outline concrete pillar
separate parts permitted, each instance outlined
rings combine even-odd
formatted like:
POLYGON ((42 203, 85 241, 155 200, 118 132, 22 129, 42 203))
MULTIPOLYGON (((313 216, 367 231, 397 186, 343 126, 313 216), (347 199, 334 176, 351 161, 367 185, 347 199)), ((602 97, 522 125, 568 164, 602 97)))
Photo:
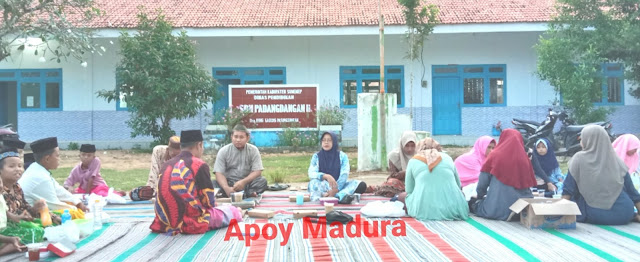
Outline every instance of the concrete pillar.
POLYGON ((397 114, 396 94, 363 93, 358 95, 357 109, 358 111, 358 171, 380 170, 387 168, 387 153, 397 147, 402 133, 407 130, 412 130, 412 123, 410 115, 397 114), (386 114, 386 137, 382 137, 380 132, 381 126, 381 114, 386 114), (382 95, 386 96, 386 107, 382 106, 382 95), (387 109, 382 113, 381 108, 387 109))

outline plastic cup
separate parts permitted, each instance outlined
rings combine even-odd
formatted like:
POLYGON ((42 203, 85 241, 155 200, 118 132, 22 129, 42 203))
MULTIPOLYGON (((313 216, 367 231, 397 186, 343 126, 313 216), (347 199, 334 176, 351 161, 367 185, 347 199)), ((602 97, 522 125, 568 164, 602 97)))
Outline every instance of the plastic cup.
POLYGON ((296 194, 296 204, 299 205, 303 205, 304 203, 304 193, 299 192, 297 193, 296 194))
POLYGON ((328 213, 334 210, 334 203, 325 203, 327 202, 324 203, 325 213, 328 213))
POLYGON ((359 193, 355 193, 354 195, 354 199, 352 203, 355 204, 359 204, 360 202, 361 194, 359 193))
POLYGON ((243 201, 243 193, 237 192, 233 193, 232 194, 232 202, 239 202, 243 201))
POLYGON ((29 261, 38 261, 40 258, 40 250, 42 246, 42 244, 40 243, 30 243, 32 244, 27 244, 29 261))

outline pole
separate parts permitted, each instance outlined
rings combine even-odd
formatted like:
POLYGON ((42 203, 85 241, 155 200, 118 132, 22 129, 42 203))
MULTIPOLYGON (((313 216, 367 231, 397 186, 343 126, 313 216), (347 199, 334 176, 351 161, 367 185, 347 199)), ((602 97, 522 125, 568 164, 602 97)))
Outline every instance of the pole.
POLYGON ((386 125, 387 105, 385 91, 385 78, 384 55, 384 18, 381 11, 381 0, 379 0, 379 21, 380 27, 379 31, 380 45, 380 106, 380 138, 382 138, 377 141, 381 141, 380 164, 382 171, 387 171, 387 163, 386 142, 387 138, 386 131, 386 125))

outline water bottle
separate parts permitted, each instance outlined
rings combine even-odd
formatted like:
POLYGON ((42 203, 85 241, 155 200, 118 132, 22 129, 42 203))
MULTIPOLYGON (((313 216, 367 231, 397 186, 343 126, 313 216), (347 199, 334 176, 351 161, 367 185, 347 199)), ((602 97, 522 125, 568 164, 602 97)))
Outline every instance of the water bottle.
POLYGON ((91 211, 93 214, 93 226, 94 230, 98 230, 102 228, 102 207, 100 203, 99 204, 100 200, 96 199, 93 206, 92 205, 91 211))
POLYGON ((68 221, 71 221, 71 216, 68 209, 65 209, 64 212, 61 217, 61 224, 63 224, 68 221))
POLYGON ((303 205, 304 203, 304 194, 300 192, 299 191, 296 195, 296 204, 299 205, 303 205))

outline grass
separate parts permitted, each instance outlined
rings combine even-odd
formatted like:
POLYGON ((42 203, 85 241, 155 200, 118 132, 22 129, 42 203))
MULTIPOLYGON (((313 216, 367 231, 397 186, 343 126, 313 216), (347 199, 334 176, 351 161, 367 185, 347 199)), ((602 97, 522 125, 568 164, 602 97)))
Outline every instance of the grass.
MULTIPOLYGON (((119 171, 111 169, 105 169, 101 169, 101 174, 105 181, 109 187, 113 187, 118 190, 128 191, 136 187, 146 185, 148 177, 149 169, 133 169, 125 171, 119 171)), ((70 173, 72 168, 60 168, 52 171, 53 177, 62 185, 63 185, 70 173)), ((79 186, 76 183, 75 187, 79 186)))
MULTIPOLYGON (((277 182, 281 183, 298 182, 309 182, 308 171, 309 164, 312 154, 307 155, 295 156, 286 156, 286 157, 274 155, 266 156, 262 158, 264 169, 263 174, 270 184, 277 182)), ((117 190, 121 190, 128 191, 136 187, 146 185, 148 177, 149 169, 134 169, 123 171, 102 168, 101 174, 109 187, 113 187, 117 190)), ((52 171, 53 176, 62 186, 69 175, 72 168, 60 168, 52 171)), ((357 158, 350 158, 351 171, 357 169, 357 158)), ((214 173, 211 178, 215 178, 214 173)))

